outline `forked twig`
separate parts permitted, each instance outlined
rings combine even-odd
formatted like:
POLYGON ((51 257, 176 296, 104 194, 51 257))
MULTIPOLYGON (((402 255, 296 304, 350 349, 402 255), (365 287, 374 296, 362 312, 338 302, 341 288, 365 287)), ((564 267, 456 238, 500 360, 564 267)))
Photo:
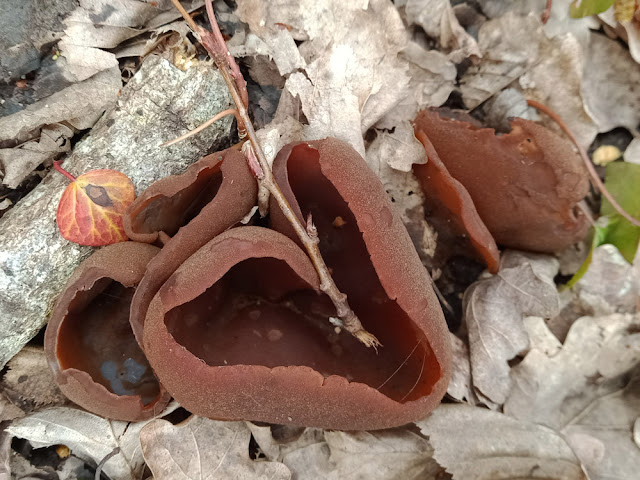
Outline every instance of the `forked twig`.
POLYGON ((242 139, 245 133, 249 140, 243 146, 242 150, 252 171, 256 177, 261 188, 273 196, 286 218, 290 222, 305 248, 320 278, 320 288, 332 301, 335 306, 337 315, 341 320, 345 329, 367 346, 376 348, 381 345, 375 336, 365 330, 355 312, 350 308, 346 295, 339 290, 331 276, 319 249, 317 231, 312 222, 305 226, 296 215, 273 177, 271 169, 260 145, 248 113, 248 96, 245 82, 235 61, 231 55, 221 34, 213 10, 211 0, 205 0, 208 15, 213 33, 197 26, 178 0, 170 0, 178 9, 192 29, 200 36, 200 41, 211 56, 223 77, 227 85, 237 109, 238 129, 242 139))
POLYGON ((617 212, 635 226, 640 226, 640 221, 632 216, 627 212, 623 208, 606 188, 596 171, 585 150, 577 141, 573 133, 558 114, 545 105, 533 100, 528 100, 527 104, 541 111, 550 117, 553 121, 557 123, 560 127, 575 145, 591 177, 593 184, 610 203, 617 212))

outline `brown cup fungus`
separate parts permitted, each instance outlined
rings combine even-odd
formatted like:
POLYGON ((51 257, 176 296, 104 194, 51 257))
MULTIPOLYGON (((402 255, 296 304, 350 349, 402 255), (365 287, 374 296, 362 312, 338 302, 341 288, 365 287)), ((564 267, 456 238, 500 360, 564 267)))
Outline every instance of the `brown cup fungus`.
POLYGON ((247 166, 243 155, 232 148, 206 156, 191 166, 183 174, 167 177, 151 185, 130 205, 124 218, 124 230, 131 239, 149 243, 160 241, 163 245, 161 252, 149 262, 146 273, 133 297, 131 313, 131 323, 138 342, 142 345, 143 324, 148 306, 158 289, 185 260, 218 234, 241 221, 256 203, 257 185, 247 166))
POLYGON ((131 242, 124 242, 107 246, 96 252, 79 266, 67 284, 54 309, 45 334, 45 349, 48 361, 62 392, 71 400, 86 409, 100 416, 127 421, 138 421, 148 419, 161 412, 170 400, 170 396, 160 385, 134 337, 129 321, 130 304, 136 286, 142 277, 148 262, 158 253, 159 249, 150 245, 131 242))
MULTIPOLYGON (((588 193, 588 175, 579 157, 574 151, 571 143, 536 123, 518 118, 511 121, 512 131, 497 137, 493 129, 478 127, 472 123, 453 118, 447 118, 434 108, 419 113, 414 123, 417 138, 427 147, 427 142, 433 146, 434 152, 427 151, 429 163, 433 160, 443 165, 447 175, 430 175, 428 165, 413 165, 425 192, 439 188, 434 180, 444 181, 448 175, 467 191, 479 216, 497 243, 506 247, 543 252, 553 252, 566 248, 584 237, 588 228, 587 218, 577 205, 588 193)), ((469 230, 472 239, 474 234, 469 230)))
POLYGON ((285 147, 274 163, 274 175, 301 219, 311 214, 320 234, 320 249, 339 288, 348 295, 350 304, 364 325, 382 343, 377 352, 338 327, 333 304, 319 289, 318 277, 306 253, 295 243, 290 226, 274 203, 271 208, 272 226, 293 238, 260 226, 235 228, 218 235, 184 262, 159 290, 151 302, 144 325, 144 349, 159 378, 180 404, 194 413, 218 419, 263 421, 338 429, 379 429, 400 425, 422 418, 438 404, 446 390, 450 369, 450 350, 447 329, 428 277, 407 234, 377 178, 355 151, 341 141, 331 139, 285 147))

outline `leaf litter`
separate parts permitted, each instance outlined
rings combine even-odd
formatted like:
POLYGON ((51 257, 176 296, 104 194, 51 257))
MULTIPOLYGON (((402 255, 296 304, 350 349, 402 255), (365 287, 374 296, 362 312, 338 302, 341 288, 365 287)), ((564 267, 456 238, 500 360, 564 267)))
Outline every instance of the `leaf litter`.
MULTIPOLYGON (((337 432, 236 422, 221 422, 195 417, 177 426, 160 419, 137 424, 109 421, 69 407, 45 408, 14 421, 7 431, 38 446, 64 444, 86 461, 96 466, 119 445, 121 451, 103 465, 112 480, 142 473, 145 461, 157 478, 197 478, 205 470, 240 478, 444 478, 465 479, 484 478, 635 478, 640 451, 638 407, 638 301, 640 262, 630 266, 612 245, 595 248, 591 268, 574 287, 559 293, 553 281, 559 265, 553 257, 505 251, 499 275, 483 277, 465 292, 465 323, 453 338, 455 364, 448 396, 459 404, 445 403, 416 425, 382 432, 337 432), (251 438, 258 444, 258 459, 249 456, 251 438)), ((426 161, 409 125, 418 110, 441 105, 455 97, 496 126, 508 115, 535 115, 522 101, 533 97, 558 110, 586 147, 598 133, 615 124, 637 129, 635 101, 627 92, 634 83, 636 64, 620 44, 588 29, 598 23, 591 19, 569 21, 569 1, 555 1, 550 21, 543 27, 539 19, 545 1, 480 0, 472 28, 460 16, 466 7, 443 0, 336 2, 239 0, 236 13, 221 7, 223 18, 237 26, 230 48, 254 67, 253 78, 283 89, 274 119, 258 133, 270 160, 286 142, 334 135, 348 141, 365 156, 393 199, 423 260, 434 253, 438 237, 425 220, 424 207, 410 165, 426 161), (632 72, 604 78, 608 71, 632 72)), ((68 95, 76 95, 76 89, 48 99, 49 111, 36 104, 19 117, 0 119, 0 156, 5 182, 14 186, 39 158, 54 159, 67 152, 42 137, 65 126, 67 140, 79 129, 88 128, 115 100, 121 85, 117 55, 145 55, 159 36, 182 31, 157 28, 178 18, 167 2, 120 1, 110 14, 104 2, 84 0, 68 20, 60 58, 78 88, 109 75, 108 88, 87 88, 80 109, 69 110, 68 95), (156 38, 138 37, 155 29, 156 38)), ((5 395, 23 367, 17 361, 4 377, 0 414, 24 415, 5 395)), ((48 391, 34 379, 32 396, 48 391)), ((635 36, 627 35, 633 56, 635 36)), ((637 156, 631 146, 624 158, 637 156)))

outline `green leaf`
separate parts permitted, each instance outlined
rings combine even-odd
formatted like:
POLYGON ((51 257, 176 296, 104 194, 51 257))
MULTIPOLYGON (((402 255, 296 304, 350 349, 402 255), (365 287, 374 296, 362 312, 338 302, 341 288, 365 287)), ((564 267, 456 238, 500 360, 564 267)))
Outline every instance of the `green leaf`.
MULTIPOLYGON (((601 211, 601 217, 594 225, 592 232, 592 239, 590 252, 582 265, 566 285, 565 288, 571 288, 581 279, 590 266, 595 248, 603 244, 611 244, 615 246, 629 263, 633 262, 637 251, 640 239, 640 227, 636 227, 618 213, 603 196, 601 211)), ((615 162, 607 164, 605 186, 625 211, 635 218, 640 218, 640 165, 624 162, 615 162)))
POLYGON ((581 18, 587 16, 595 15, 603 12, 609 9, 614 4, 615 0, 573 0, 570 6, 570 16, 573 18, 581 18))
MULTIPOLYGON (((640 218, 640 165, 624 162, 613 162, 606 167, 606 177, 605 186, 626 212, 636 218, 640 218)), ((632 224, 618 213, 607 200, 603 198, 601 215, 609 217, 609 223, 606 230, 603 242, 615 245, 626 260, 631 264, 634 260, 640 239, 640 228, 632 224)))
POLYGON ((587 271, 593 259, 593 253, 596 248, 604 243, 604 239, 606 235, 606 230, 609 222, 607 218, 601 218, 594 224, 590 233, 592 237, 590 250, 583 263, 573 276, 563 288, 572 288, 584 275, 587 271))

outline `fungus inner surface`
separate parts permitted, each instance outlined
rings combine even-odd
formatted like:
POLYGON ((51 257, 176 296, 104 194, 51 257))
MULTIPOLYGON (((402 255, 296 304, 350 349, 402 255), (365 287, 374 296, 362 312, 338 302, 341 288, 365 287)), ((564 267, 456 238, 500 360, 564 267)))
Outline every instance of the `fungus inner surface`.
POLYGON ((133 231, 147 234, 162 231, 173 237, 181 227, 187 224, 200 213, 203 208, 215 197, 223 181, 223 177, 220 170, 221 162, 217 162, 214 166, 205 168, 198 173, 196 180, 172 196, 158 195, 152 197, 133 213, 131 221, 133 231))
POLYGON ((90 289, 78 291, 69 305, 67 314, 61 324, 58 334, 56 353, 61 370, 74 369, 86 372, 90 375, 93 381, 100 384, 116 395, 139 395, 144 405, 152 403, 156 400, 160 392, 159 385, 142 351, 135 340, 129 321, 129 309, 135 289, 126 287, 119 283, 108 278, 101 278, 95 282, 90 289))
POLYGON ((287 366, 309 366, 324 376, 339 375, 350 381, 367 384, 392 399, 401 402, 413 400, 429 394, 441 375, 441 369, 426 337, 394 300, 389 298, 380 283, 353 214, 333 185, 322 175, 317 156, 295 158, 293 170, 290 161, 289 180, 305 217, 310 212, 319 231, 321 251, 339 288, 348 295, 350 304, 367 330, 376 335, 383 345, 376 351, 365 346, 346 331, 338 333, 328 319, 336 313, 329 299, 308 288, 284 261, 271 258, 250 258, 235 265, 217 282, 197 298, 166 312, 165 323, 173 338, 210 366, 240 365, 287 366))

